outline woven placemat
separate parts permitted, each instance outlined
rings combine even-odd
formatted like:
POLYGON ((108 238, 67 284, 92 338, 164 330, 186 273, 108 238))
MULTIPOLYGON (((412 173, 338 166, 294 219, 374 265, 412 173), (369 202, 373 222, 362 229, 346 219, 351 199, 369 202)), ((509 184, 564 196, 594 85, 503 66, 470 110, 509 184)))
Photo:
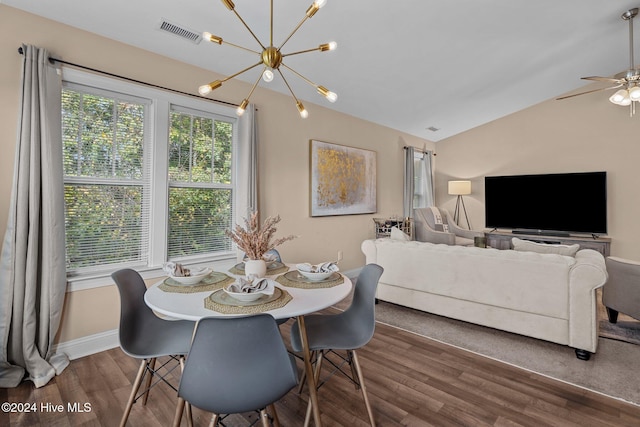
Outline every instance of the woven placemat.
POLYGON ((228 284, 233 283, 235 279, 221 272, 213 272, 205 277, 202 281, 195 285, 190 286, 177 284, 170 278, 164 279, 166 280, 157 287, 163 291, 175 293, 193 293, 217 290, 228 284))
POLYGON ((344 283, 344 278, 341 273, 337 273, 339 277, 331 280, 312 282, 304 280, 303 276, 301 276, 297 270, 294 270, 277 277, 275 280, 284 286, 288 287, 306 289, 328 288, 344 283))
MULTIPOLYGON (((288 271, 289 267, 285 265, 281 266, 281 267, 273 269, 267 269, 267 276, 270 276, 284 273, 288 271)), ((237 264, 230 269, 229 268, 229 272, 236 275, 245 275, 245 273, 244 269, 241 269, 237 267, 243 264, 237 264)))
POLYGON ((224 314, 257 314, 283 307, 292 300, 292 296, 285 290, 276 287, 273 295, 268 298, 266 302, 257 301, 247 302, 235 301, 232 297, 227 297, 223 290, 217 290, 203 300, 205 308, 224 314))

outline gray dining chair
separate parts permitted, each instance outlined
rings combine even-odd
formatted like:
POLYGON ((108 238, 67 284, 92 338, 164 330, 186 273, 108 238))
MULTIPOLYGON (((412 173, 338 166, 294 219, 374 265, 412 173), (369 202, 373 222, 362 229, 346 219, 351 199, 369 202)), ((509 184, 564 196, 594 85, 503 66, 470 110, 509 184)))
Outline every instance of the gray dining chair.
MULTIPOLYGON (((375 426, 375 421, 365 387, 363 374, 356 351, 368 343, 373 336, 375 328, 375 298, 378 282, 383 272, 383 268, 376 264, 367 264, 362 270, 357 278, 351 304, 343 313, 332 315, 324 315, 320 314, 305 316, 305 324, 307 333, 309 350, 314 353, 315 365, 314 373, 315 383, 318 389, 327 381, 320 382, 320 377, 323 359, 333 364, 337 372, 344 374, 360 389, 364 400, 371 426, 375 426), (352 372, 348 373, 341 369, 342 365, 336 364, 326 357, 329 353, 338 355, 342 361, 350 366, 352 372), (346 355, 337 352, 337 350, 345 351, 346 355)), ((291 346, 294 351, 298 352, 302 351, 298 321, 292 325, 291 334, 291 346)), ((311 417, 311 401, 309 401, 304 425, 308 427, 311 417)))
POLYGON ((258 314, 253 316, 229 318, 202 318, 197 324, 190 352, 186 360, 178 391, 179 401, 174 420, 174 426, 179 426, 185 402, 213 414, 210 426, 215 426, 228 415, 256 411, 260 411, 260 418, 263 426, 269 426, 269 417, 266 408, 270 410, 275 425, 279 425, 274 403, 288 393, 298 383, 296 366, 294 360, 287 351, 274 318, 268 314, 258 314))
MULTIPOLYGON (((120 347, 128 355, 141 361, 125 410, 120 423, 121 427, 125 426, 133 405, 138 399, 143 398, 142 405, 146 404, 149 394, 150 388, 162 381, 176 391, 176 387, 167 380, 166 376, 181 365, 181 360, 189 350, 194 329, 195 322, 180 320, 173 321, 159 318, 144 302, 144 294, 147 288, 139 273, 131 269, 123 269, 115 272, 111 275, 119 291, 121 303, 119 334, 120 347), (167 361, 156 369, 156 359, 161 357, 168 357, 167 361), (145 388, 140 392, 141 385, 146 376, 145 388)), ((188 417, 191 409, 188 408, 188 417)))

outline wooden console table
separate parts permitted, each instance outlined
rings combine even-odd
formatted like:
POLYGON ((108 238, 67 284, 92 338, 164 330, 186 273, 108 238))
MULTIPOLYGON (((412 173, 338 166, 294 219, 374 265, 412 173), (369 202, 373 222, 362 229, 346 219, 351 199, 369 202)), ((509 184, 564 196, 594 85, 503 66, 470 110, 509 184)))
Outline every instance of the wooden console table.
POLYGON ((610 251, 611 239, 607 237, 601 237, 593 238, 589 236, 549 236, 534 234, 526 234, 514 233, 506 231, 492 231, 484 233, 487 239, 487 246, 498 249, 512 249, 511 239, 515 237, 522 239, 540 243, 555 244, 571 245, 576 243, 580 245, 580 249, 592 249, 597 251, 606 257, 610 255, 610 251))

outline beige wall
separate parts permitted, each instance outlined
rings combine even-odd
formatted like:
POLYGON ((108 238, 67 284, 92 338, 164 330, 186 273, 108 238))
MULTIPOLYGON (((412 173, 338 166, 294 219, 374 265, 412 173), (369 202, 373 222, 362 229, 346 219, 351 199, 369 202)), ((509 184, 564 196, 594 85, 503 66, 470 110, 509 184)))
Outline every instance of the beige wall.
MULTIPOLYGON (((259 87, 251 98, 259 109, 259 173, 260 211, 262 215, 281 215, 279 234, 297 234, 299 238, 278 248, 286 260, 293 262, 316 262, 334 258, 340 249, 344 254, 342 270, 357 268, 365 262, 359 246, 363 239, 374 237, 373 218, 402 214, 402 146, 407 144, 432 147, 432 143, 305 102, 311 116, 305 120, 300 119, 290 97, 273 93, 259 87), (374 215, 357 215, 317 218, 309 217, 309 139, 314 139, 377 151, 378 162, 378 212, 374 215)), ((0 5, 0 145, 3 154, 0 158, 0 233, 4 233, 8 210, 13 169, 20 80, 21 58, 16 49, 23 43, 32 44, 49 50, 54 57, 194 94, 198 85, 217 78, 209 71, 193 67, 147 52, 0 5)), ((119 302, 115 286, 67 294, 59 341, 62 342, 116 328, 119 302)), ((216 98, 237 103, 249 92, 250 85, 231 80, 215 93, 216 98)))
MULTIPOLYGON (((612 105, 607 99, 611 93, 606 91, 558 101, 551 100, 437 143, 436 203, 453 211, 455 199, 447 194, 447 181, 453 178, 472 180, 472 195, 464 197, 473 228, 484 229, 484 210, 483 177, 487 175, 597 171, 607 171, 608 223, 608 234, 612 239, 612 255, 640 260, 640 114, 630 119, 628 108, 612 105)), ((540 209, 553 209, 553 206, 541 206, 540 209)))

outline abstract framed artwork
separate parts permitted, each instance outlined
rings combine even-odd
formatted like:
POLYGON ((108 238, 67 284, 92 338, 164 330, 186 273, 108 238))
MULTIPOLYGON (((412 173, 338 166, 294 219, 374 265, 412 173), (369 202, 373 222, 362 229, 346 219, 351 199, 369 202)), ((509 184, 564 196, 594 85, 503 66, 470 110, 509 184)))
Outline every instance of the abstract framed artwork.
POLYGON ((311 198, 310 202, 311 216, 325 216, 375 213, 377 208, 376 201, 376 151, 366 150, 314 140, 310 140, 310 147, 310 194, 311 198))

